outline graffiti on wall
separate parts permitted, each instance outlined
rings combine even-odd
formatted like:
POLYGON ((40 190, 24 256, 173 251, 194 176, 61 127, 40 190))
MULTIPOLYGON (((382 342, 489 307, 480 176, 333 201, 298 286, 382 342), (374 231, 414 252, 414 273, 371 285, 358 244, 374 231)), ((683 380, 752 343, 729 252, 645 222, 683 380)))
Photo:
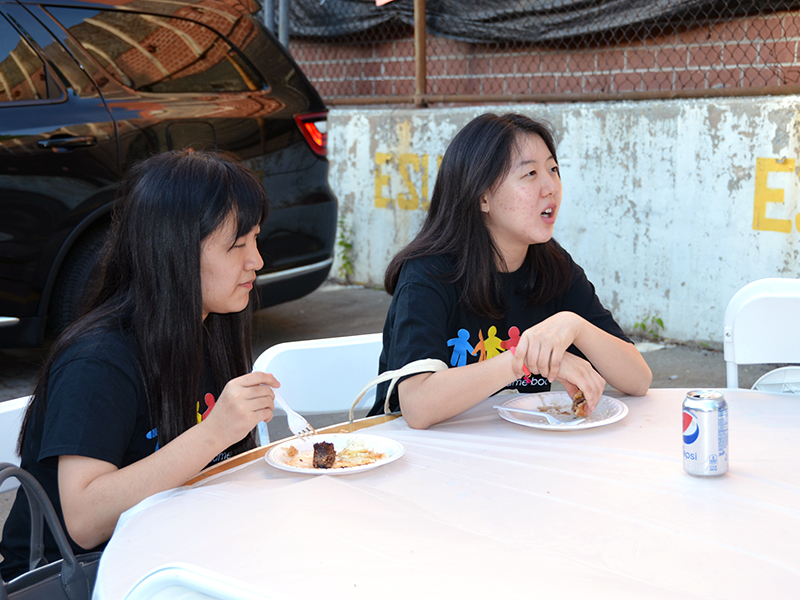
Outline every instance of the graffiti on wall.
MULTIPOLYGON (((428 154, 375 152, 375 190, 374 207, 381 208, 395 206, 402 210, 427 210, 430 202, 429 191, 430 187, 429 183, 434 180, 442 161, 441 154, 432 161, 428 154), (435 163, 435 172, 431 168, 431 163, 435 163)), ((793 220, 766 216, 770 213, 770 204, 785 205, 785 194, 787 190, 783 187, 769 186, 770 174, 779 173, 794 173, 796 161, 792 159, 778 159, 757 157, 756 162, 754 203, 753 206, 753 229, 758 230, 791 233, 793 220)), ((795 228, 800 232, 800 212, 795 217, 795 228)))
MULTIPOLYGON (((778 159, 757 157, 756 164, 755 187, 753 217, 753 229, 788 233, 792 232, 792 223, 791 219, 768 217, 768 205, 772 203, 779 204, 785 204, 785 194, 787 190, 783 187, 769 187, 770 173, 795 173, 795 159, 778 159)), ((800 213, 795 218, 795 226, 800 232, 800 213)))
POLYGON ((427 210, 430 202, 429 191, 429 182, 434 180, 442 160, 442 156, 438 156, 435 161, 431 161, 428 154, 404 153, 395 154, 389 153, 375 152, 375 206, 379 208, 385 208, 392 204, 403 210, 427 210), (436 171, 431 173, 430 162, 436 162, 436 171), (396 182, 394 175, 399 175, 400 183, 396 182), (393 192, 398 186, 401 191, 393 192))

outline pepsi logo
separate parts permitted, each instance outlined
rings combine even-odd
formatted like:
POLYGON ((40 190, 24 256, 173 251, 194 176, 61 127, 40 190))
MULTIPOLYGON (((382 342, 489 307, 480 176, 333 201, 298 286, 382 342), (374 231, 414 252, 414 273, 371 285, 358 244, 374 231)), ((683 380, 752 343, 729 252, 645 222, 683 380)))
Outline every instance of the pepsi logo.
POLYGON ((683 414, 683 440, 684 444, 691 444, 696 441, 699 435, 699 427, 696 419, 692 414, 684 411, 683 414))

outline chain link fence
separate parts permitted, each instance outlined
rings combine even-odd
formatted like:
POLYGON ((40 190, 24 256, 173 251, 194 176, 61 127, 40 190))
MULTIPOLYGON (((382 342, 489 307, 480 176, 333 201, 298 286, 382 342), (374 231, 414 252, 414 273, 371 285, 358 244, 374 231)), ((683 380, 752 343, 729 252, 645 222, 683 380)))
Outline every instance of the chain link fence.
POLYGON ((800 89, 798 45, 800 38, 800 0, 617 0, 590 2, 575 0, 522 0, 508 3, 495 0, 397 0, 377 7, 374 0, 290 0, 289 20, 290 51, 328 104, 485 102, 676 97, 794 92, 800 89), (424 62, 415 58, 415 50, 423 46, 415 40, 414 13, 425 6, 424 62))

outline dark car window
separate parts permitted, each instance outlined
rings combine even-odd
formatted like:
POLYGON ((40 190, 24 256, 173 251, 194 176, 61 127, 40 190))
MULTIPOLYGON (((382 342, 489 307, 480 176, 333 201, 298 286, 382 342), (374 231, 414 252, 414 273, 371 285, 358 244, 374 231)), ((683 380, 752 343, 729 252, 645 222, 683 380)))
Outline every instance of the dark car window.
POLYGON ((2 90, 20 91, 11 102, 0 98, 0 316, 7 317, 0 328, 0 348, 39 346, 74 320, 97 262, 122 174, 143 157, 170 150, 219 150, 233 153, 259 175, 270 194, 270 216, 257 241, 265 266, 257 272, 256 289, 262 308, 306 296, 326 280, 333 261, 338 205, 327 181, 328 163, 299 128, 326 113, 325 105, 302 71, 253 13, 259 8, 254 0, 0 0, 0 72, 5 71, 2 90))
POLYGON ((19 102, 54 99, 59 99, 62 95, 61 90, 56 87, 50 79, 48 71, 45 64, 33 48, 19 32, 4 18, 0 15, 0 103, 7 102, 19 102))
POLYGON ((264 88, 263 83, 246 61, 225 39, 207 26, 185 18, 160 16, 126 11, 111 11, 48 7, 49 11, 113 78, 123 85, 141 92, 164 93, 203 93, 240 92, 264 88))

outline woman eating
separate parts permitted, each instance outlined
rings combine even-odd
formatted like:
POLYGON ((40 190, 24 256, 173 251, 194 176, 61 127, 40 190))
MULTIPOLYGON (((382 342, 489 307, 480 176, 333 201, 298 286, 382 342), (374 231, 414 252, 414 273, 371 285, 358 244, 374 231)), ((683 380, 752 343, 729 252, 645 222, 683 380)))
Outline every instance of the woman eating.
MULTIPOLYGON (((264 265, 255 242, 268 212, 268 197, 258 177, 234 160, 211 152, 170 152, 149 158, 132 168, 121 186, 110 231, 86 313, 57 338, 40 374, 19 438, 20 465, 36 477, 50 497, 77 553, 103 549, 122 513, 150 495, 179 486, 209 465, 255 446, 255 426, 272 418, 275 380, 271 375, 252 371, 252 353, 250 337, 251 299, 256 272, 264 265)), ((8 517, 0 544, 2 576, 6 581, 28 570, 30 519, 25 493, 20 491, 8 517)), ((49 530, 45 535, 46 559, 61 558, 49 530)))
MULTIPOLYGON (((606 383, 629 395, 645 395, 653 377, 644 359, 599 300, 583 270, 552 237, 562 199, 562 187, 553 133, 545 123, 517 114, 484 114, 471 121, 456 135, 443 157, 425 222, 416 238, 393 258, 385 273, 385 288, 393 296, 384 329, 380 371, 394 370, 419 359, 438 359, 451 368, 408 376, 400 381, 388 402, 392 411, 400 409, 409 426, 423 429, 459 414, 506 387, 523 393, 547 391, 558 380, 573 399, 580 390, 585 398, 587 415, 597 406, 606 383)), ((381 384, 371 415, 383 411, 387 384, 381 384)))

